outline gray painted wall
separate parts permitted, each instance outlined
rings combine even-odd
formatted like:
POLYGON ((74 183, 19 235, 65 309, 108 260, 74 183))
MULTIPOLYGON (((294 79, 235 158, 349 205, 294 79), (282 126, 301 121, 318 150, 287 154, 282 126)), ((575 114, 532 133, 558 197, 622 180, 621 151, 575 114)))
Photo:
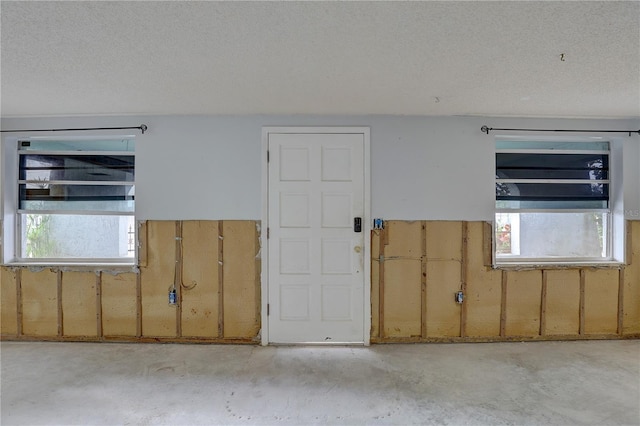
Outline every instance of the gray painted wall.
MULTIPOLYGON (((136 196, 137 218, 162 220, 191 219, 226 219, 259 220, 261 216, 261 131, 263 126, 369 126, 371 130, 372 217, 403 220, 492 220, 494 201, 494 133, 487 135, 480 131, 480 126, 570 129, 640 129, 640 120, 521 119, 517 118, 391 116, 110 116, 83 117, 5 118, 1 120, 2 129, 93 127, 149 125, 149 129, 143 136, 137 133, 136 196)), ((640 219, 640 137, 623 134, 601 134, 623 146, 625 210, 629 219, 640 219)), ((4 134, 2 139, 9 142, 18 134, 4 134)))

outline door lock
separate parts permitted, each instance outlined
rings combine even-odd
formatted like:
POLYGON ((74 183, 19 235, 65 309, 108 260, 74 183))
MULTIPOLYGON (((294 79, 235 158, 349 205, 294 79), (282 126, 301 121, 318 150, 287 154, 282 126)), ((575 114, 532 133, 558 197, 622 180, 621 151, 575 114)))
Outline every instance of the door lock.
POLYGON ((354 220, 354 232, 358 233, 362 231, 362 218, 360 217, 355 217, 354 220))

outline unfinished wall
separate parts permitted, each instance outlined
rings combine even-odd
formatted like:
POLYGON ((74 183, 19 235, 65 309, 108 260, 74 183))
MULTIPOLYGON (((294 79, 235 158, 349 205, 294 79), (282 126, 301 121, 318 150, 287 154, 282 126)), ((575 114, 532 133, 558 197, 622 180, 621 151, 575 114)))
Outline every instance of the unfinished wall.
POLYGON ((49 268, 38 270, 2 267, 0 271, 1 307, 1 330, 3 339, 51 340, 195 342, 254 342, 260 328, 260 294, 257 222, 251 221, 148 221, 140 227, 140 272, 69 271, 49 268), (168 290, 176 280, 179 304, 175 306, 168 305, 168 290))
MULTIPOLYGON (((640 337, 640 221, 628 221, 628 265, 619 269, 571 269, 495 270, 490 267, 491 228, 484 222, 436 221, 387 221, 385 230, 372 232, 372 342, 485 341, 640 337), (464 291, 464 304, 455 304, 454 293, 464 291)), ((189 342, 255 342, 260 329, 260 265, 257 222, 251 221, 147 221, 140 229, 140 272, 110 273, 0 267, 1 317, 2 339, 189 342), (178 283, 179 306, 168 306, 168 291, 174 280, 178 283)))
POLYGON ((628 229, 628 240, 633 242, 628 247, 628 259, 631 267, 625 268, 623 273, 624 277, 619 296, 622 301, 620 304, 622 310, 621 317, 621 326, 623 334, 640 334, 640 221, 627 222, 632 224, 628 229))
POLYGON ((605 269, 587 268, 513 270, 495 270, 490 267, 491 229, 485 222, 406 221, 387 221, 384 230, 372 232, 372 342, 474 341, 579 339, 640 337, 640 221, 627 221, 629 255, 626 267, 605 269), (455 303, 455 294, 462 290, 466 298, 462 304, 455 303))
POLYGON ((140 313, 138 307, 138 290, 137 279, 138 275, 133 273, 112 274, 106 273, 101 273, 100 278, 101 297, 100 298, 102 336, 138 336, 138 326, 140 313))

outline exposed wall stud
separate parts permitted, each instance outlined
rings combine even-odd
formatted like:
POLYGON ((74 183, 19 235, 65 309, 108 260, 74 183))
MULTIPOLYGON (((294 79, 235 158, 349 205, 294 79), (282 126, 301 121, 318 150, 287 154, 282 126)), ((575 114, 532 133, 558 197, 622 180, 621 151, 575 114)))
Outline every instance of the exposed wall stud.
POLYGON ((22 269, 18 268, 16 271, 16 283, 17 317, 17 336, 19 337, 23 336, 23 326, 22 328, 23 320, 23 311, 22 290, 21 281, 22 269))
MULTIPOLYGON (((627 221, 625 231, 625 264, 628 265, 632 264, 633 252, 633 221, 627 221)), ((640 224, 640 221, 635 222, 640 224)), ((634 225, 637 226, 639 225, 634 225)))
POLYGON ((145 267, 147 266, 148 252, 148 240, 147 225, 147 221, 139 221, 137 224, 137 242, 138 246, 137 248, 138 262, 138 266, 145 267))
MULTIPOLYGON (((463 297, 467 295, 467 280, 468 258, 468 223, 463 220, 461 233, 462 235, 461 258, 461 291, 464 296, 463 297)), ((461 303, 460 322, 460 337, 465 337, 466 330, 467 310, 467 303, 461 303)))
POLYGON ((585 331, 585 294, 586 272, 584 269, 580 269, 580 289, 579 322, 579 335, 584 335, 585 331))
POLYGON ((503 270, 502 273, 501 296, 500 321, 500 336, 505 338, 506 332, 506 310, 507 288, 507 272, 503 270))
POLYGON ((379 254, 378 252, 380 244, 380 233, 379 229, 370 229, 371 236, 370 240, 371 248, 371 261, 370 266, 371 288, 371 316, 370 339, 371 343, 379 342, 380 333, 378 328, 379 324, 379 315, 380 311, 379 300, 379 254))
POLYGON ((262 252, 261 249, 261 242, 259 229, 256 224, 254 238, 255 239, 256 251, 254 258, 255 260, 255 273, 254 277, 255 289, 255 300, 259 302, 255 306, 255 318, 258 325, 259 330, 262 328, 263 324, 261 323, 262 319, 261 312, 261 293, 262 289, 260 284, 261 280, 261 258, 258 254, 262 252))
POLYGON ((385 337, 384 326, 384 286, 385 282, 384 275, 384 250, 387 239, 387 229, 380 229, 379 246, 379 336, 381 339, 385 337))
POLYGON ((175 222, 175 247, 174 280, 174 285, 177 292, 176 321, 176 337, 182 337, 182 301, 183 296, 182 273, 182 265, 183 261, 182 256, 182 221, 180 220, 175 222))
POLYGON ((99 338, 103 337, 102 314, 102 272, 97 272, 96 275, 95 290, 96 288, 96 311, 97 333, 97 337, 99 338))
POLYGON ((623 332, 624 305, 624 290, 625 274, 624 268, 619 270, 619 276, 618 299, 618 306, 617 329, 617 334, 622 336, 623 332))
POLYGON ((540 320, 540 329, 539 333, 542 337, 546 335, 546 312, 547 290, 547 282, 548 278, 546 270, 542 270, 542 284, 541 297, 540 320))
POLYGON ((426 221, 422 221, 421 224, 422 235, 421 256, 421 336, 423 340, 427 338, 427 264, 427 242, 426 221))
POLYGON ((136 337, 141 338, 142 336, 142 286, 141 271, 136 274, 136 337))
POLYGON ((58 337, 62 337, 64 332, 63 321, 62 296, 62 271, 58 269, 57 274, 57 319, 58 323, 57 332, 58 337))
POLYGON ((483 234, 482 233, 483 241, 482 239, 483 247, 483 261, 485 266, 491 267, 493 262, 493 228, 491 223, 486 222, 482 222, 483 228, 482 226, 483 234))
POLYGON ((223 222, 221 219, 218 223, 218 338, 224 338, 224 243, 223 222))

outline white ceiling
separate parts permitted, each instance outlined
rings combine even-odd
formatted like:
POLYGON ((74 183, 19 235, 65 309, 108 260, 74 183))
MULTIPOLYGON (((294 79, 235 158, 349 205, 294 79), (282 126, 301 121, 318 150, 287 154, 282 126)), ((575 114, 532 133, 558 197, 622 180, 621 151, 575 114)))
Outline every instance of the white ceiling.
POLYGON ((1 116, 100 114, 358 114, 471 115, 581 117, 640 117, 640 2, 541 2, 145 2, 53 2, 1 1, 1 116))

